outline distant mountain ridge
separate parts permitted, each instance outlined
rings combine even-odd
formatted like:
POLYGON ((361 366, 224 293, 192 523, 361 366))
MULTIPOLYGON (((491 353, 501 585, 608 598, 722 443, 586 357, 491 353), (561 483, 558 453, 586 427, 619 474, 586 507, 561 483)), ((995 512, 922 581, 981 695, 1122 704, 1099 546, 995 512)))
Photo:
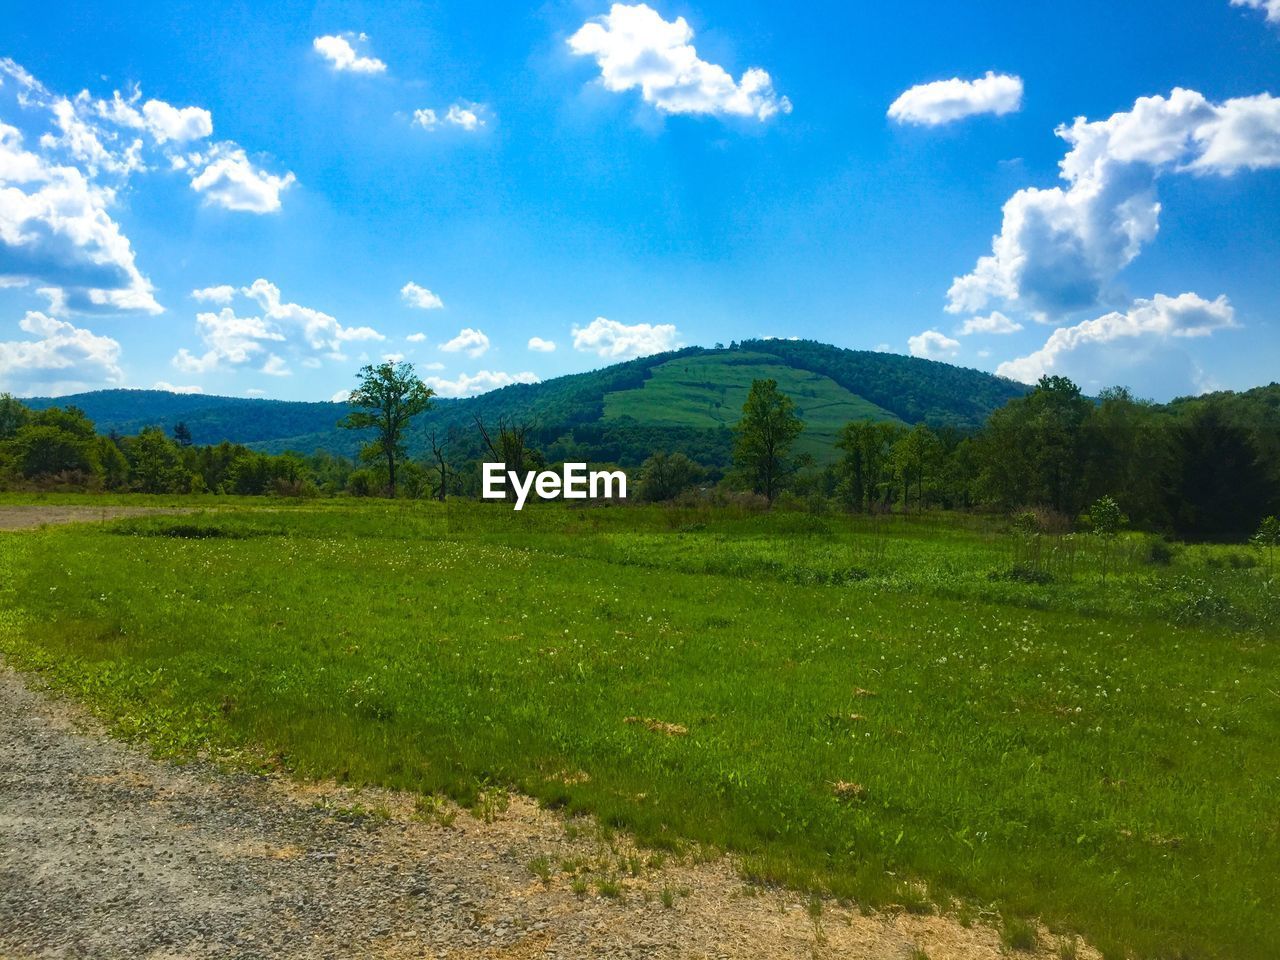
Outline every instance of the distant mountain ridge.
MULTIPOLYGON (((794 399, 807 427, 800 446, 827 460, 838 429, 851 419, 885 420, 969 429, 978 427, 994 409, 1029 390, 1024 385, 977 370, 901 355, 843 349, 812 340, 749 340, 723 348, 690 347, 530 384, 516 384, 471 398, 436 400, 431 411, 416 420, 408 438, 411 455, 420 455, 432 430, 442 437, 452 429, 463 445, 474 445, 475 417, 491 423, 504 416, 533 424, 536 442, 553 458, 634 463, 655 449, 680 450, 709 464, 726 464, 731 446, 731 425, 737 420, 752 380, 771 376, 794 399)), ((102 432, 129 434, 155 424, 170 430, 181 420, 199 445, 227 440, 271 452, 290 449, 308 453, 318 449, 351 456, 363 442, 359 435, 335 426, 348 409, 344 403, 286 401, 145 390, 104 390, 62 397, 27 400, 33 408, 72 404, 84 410, 102 432)))

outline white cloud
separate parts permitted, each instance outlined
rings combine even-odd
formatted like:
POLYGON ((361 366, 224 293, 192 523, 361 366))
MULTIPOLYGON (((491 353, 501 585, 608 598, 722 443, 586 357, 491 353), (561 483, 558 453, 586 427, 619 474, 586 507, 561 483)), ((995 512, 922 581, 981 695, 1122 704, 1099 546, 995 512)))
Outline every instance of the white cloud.
POLYGON ((210 312, 198 313, 196 320, 201 339, 208 349, 198 357, 185 348, 181 348, 173 360, 174 366, 186 373, 207 373, 225 366, 239 366, 249 363, 266 350, 265 343, 286 341, 285 335, 258 316, 241 317, 229 306, 216 313, 210 312))
POLYGON ((444 305, 440 297, 428 289, 410 281, 401 288, 401 296, 405 303, 417 308, 426 309, 442 309, 444 305))
POLYGON ((346 71, 371 74, 386 72, 386 63, 376 58, 365 56, 359 56, 349 40, 343 35, 329 35, 313 38, 313 48, 337 71, 346 71))
POLYGON ((202 387, 198 385, 176 385, 165 381, 161 380, 154 383, 152 389, 157 390, 180 394, 201 394, 204 392, 202 387))
POLYGON ((335 403, 345 403, 349 400, 351 391, 346 389, 338 390, 330 399, 330 402, 335 403))
POLYGON ((437 377, 424 377, 424 382, 440 396, 450 398, 472 396, 515 383, 536 383, 539 378, 531 372, 524 372, 512 374, 482 370, 472 374, 461 374, 454 380, 437 377))
POLYGON ((1064 374, 1084 382, 1097 382, 1100 369, 1131 368, 1150 356, 1153 348, 1164 347, 1175 341, 1208 336, 1216 331, 1235 327, 1234 310, 1224 295, 1210 302, 1193 293, 1184 293, 1176 297, 1157 294, 1152 300, 1138 299, 1125 313, 1115 312, 1053 331, 1042 348, 1029 355, 1002 363, 996 370, 999 375, 1032 384, 1044 375, 1064 374))
POLYGON ((484 120, 479 117, 475 110, 474 105, 466 106, 456 103, 449 107, 445 118, 446 122, 459 126, 468 131, 473 131, 484 124, 484 120))
POLYGON ((416 332, 405 337, 407 342, 416 343, 424 343, 428 339, 426 334, 421 332, 416 332))
POLYGON ((287 363, 281 356, 274 354, 269 354, 260 371, 261 373, 273 376, 290 376, 293 372, 287 367, 287 363))
POLYGON ((253 164, 242 149, 230 143, 218 145, 207 158, 196 156, 188 159, 193 163, 203 162, 202 169, 191 180, 191 188, 204 196, 207 202, 229 210, 257 213, 277 212, 281 206, 280 195, 295 182, 294 174, 290 172, 282 176, 271 174, 253 164))
POLYGON ((908 338, 909 351, 911 356, 934 360, 942 360, 956 357, 962 345, 957 341, 936 330, 928 330, 908 338))
POLYGON ((58 394, 123 382, 124 376, 119 364, 120 344, 115 340, 36 311, 29 311, 19 323, 20 329, 35 339, 0 342, 0 388, 24 396, 40 393, 58 394))
MULTIPOLYGON (((193 106, 179 108, 158 99, 147 100, 140 109, 136 106, 141 99, 141 91, 136 88, 129 98, 123 98, 119 91, 114 91, 112 100, 93 100, 92 110, 97 117, 109 121, 118 127, 147 131, 158 144, 188 142, 209 137, 213 131, 212 115, 207 109, 193 106)), ((87 90, 76 99, 78 103, 89 104, 87 90)))
POLYGON ((250 397, 259 398, 267 396, 267 391, 260 388, 249 388, 244 391, 245 395, 250 397))
POLYGON ((593 56, 601 70, 601 84, 610 91, 619 92, 639 88, 643 99, 664 113, 743 116, 764 121, 777 114, 791 112, 791 101, 775 94, 769 74, 760 68, 747 69, 737 83, 723 67, 701 60, 691 42, 695 34, 683 16, 669 23, 645 3, 632 5, 614 3, 608 13, 587 22, 566 41, 574 54, 593 56))
POLYGON ((556 348, 556 344, 552 341, 544 339, 540 337, 535 336, 528 339, 527 348, 532 351, 539 352, 554 352, 556 348))
POLYGON ((464 351, 473 358, 481 356, 488 351, 490 344, 489 338, 481 331, 470 328, 463 328, 457 336, 447 342, 440 345, 439 349, 446 352, 457 352, 464 351))
POLYGON ((442 117, 434 108, 422 108, 414 111, 413 124, 428 129, 436 129, 445 124, 458 127, 468 132, 474 132, 487 124, 484 115, 489 110, 485 105, 463 101, 459 101, 449 106, 442 117))
POLYGON ((143 113, 147 128, 159 143, 174 142, 182 143, 211 136, 213 131, 212 116, 209 110, 192 106, 181 108, 176 108, 163 101, 152 99, 143 104, 143 113))
POLYGON ((155 301, 151 282, 139 272, 131 245, 107 210, 115 201, 115 190, 99 185, 77 167, 58 163, 25 149, 19 130, 0 122, 0 278, 24 282, 36 281, 61 289, 60 303, 74 310, 119 309, 160 313, 163 308, 155 301))
POLYGON ((46 104, 61 135, 46 133, 40 139, 40 145, 48 152, 62 151, 79 162, 92 178, 102 172, 123 176, 145 169, 142 153, 143 144, 141 139, 135 138, 127 143, 114 132, 100 128, 80 116, 88 99, 87 93, 82 93, 73 101, 65 97, 53 99, 46 104))
POLYGON ((397 364, 401 362, 405 359, 405 354, 398 352, 388 352, 381 355, 381 361, 385 363, 397 364))
POLYGON ((572 331, 574 349, 584 352, 593 352, 604 358, 618 360, 634 358, 675 349, 679 345, 677 328, 670 324, 653 325, 646 323, 627 325, 599 316, 591 324, 584 328, 574 327, 572 331))
POLYGON ((975 334, 1010 334, 1023 330, 1022 324, 1012 320, 999 311, 993 311, 987 316, 975 316, 965 321, 958 335, 965 336, 975 334))
MULTIPOLYGON (((173 359, 173 365, 184 372, 199 373, 256 363, 277 343, 303 359, 303 364, 316 365, 321 358, 340 359, 342 346, 351 341, 385 340, 383 335, 367 326, 346 327, 329 314, 295 303, 283 301, 278 287, 262 278, 237 293, 256 304, 261 315, 241 316, 229 305, 217 313, 207 312, 197 314, 197 328, 206 350, 197 356, 183 347, 173 359)), ((288 374, 285 360, 272 352, 263 361, 262 372, 280 375, 288 374)), ((222 286, 205 289, 222 292, 222 286)))
POLYGON ((1280 168, 1280 100, 1267 94, 1212 103, 1193 90, 1176 89, 1169 95, 1139 98, 1131 109, 1093 123, 1082 117, 1056 131, 1071 147, 1059 165, 1067 187, 1021 189, 1005 204, 1002 231, 993 239, 992 253, 979 259, 972 273, 956 278, 949 293, 949 312, 979 311, 994 301, 1051 319, 1076 310, 1098 305, 1113 278, 1156 236, 1161 206, 1154 191, 1158 175, 1172 172, 1229 175, 1243 169, 1280 168))
POLYGON ((1003 115, 1020 110, 1023 92, 1023 83, 1020 77, 988 71, 984 77, 974 80, 949 79, 913 86, 898 97, 889 107, 888 116, 898 122, 918 125, 935 126, 982 114, 1003 115))
POLYGON ((332 316, 317 310, 294 303, 282 301, 279 288, 262 278, 242 290, 243 294, 256 301, 264 312, 265 317, 278 323, 293 325, 302 330, 306 343, 311 349, 337 352, 344 342, 370 340, 380 341, 386 339, 383 335, 368 326, 345 327, 332 316))
POLYGON ((236 287, 226 284, 203 288, 195 289, 191 292, 191 297, 198 301, 219 304, 229 304, 237 292, 236 287))
POLYGON ((211 136, 214 128, 211 111, 198 106, 178 107, 155 98, 144 101, 138 86, 126 97, 116 90, 110 99, 96 99, 86 90, 71 98, 53 95, 10 60, 0 60, 0 73, 20 79, 26 89, 16 98, 19 107, 42 109, 49 113, 54 129, 40 137, 39 143, 50 166, 70 165, 113 201, 118 187, 135 174, 154 172, 181 172, 190 178, 193 189, 204 194, 207 201, 235 210, 263 213, 279 209, 281 192, 294 182, 293 174, 275 175, 251 163, 242 147, 231 141, 209 145, 186 154, 180 151, 211 136), (97 182, 104 177, 112 180, 108 185, 97 182))
POLYGON ((1231 0, 1231 6, 1241 6, 1263 11, 1268 22, 1280 25, 1280 0, 1231 0))

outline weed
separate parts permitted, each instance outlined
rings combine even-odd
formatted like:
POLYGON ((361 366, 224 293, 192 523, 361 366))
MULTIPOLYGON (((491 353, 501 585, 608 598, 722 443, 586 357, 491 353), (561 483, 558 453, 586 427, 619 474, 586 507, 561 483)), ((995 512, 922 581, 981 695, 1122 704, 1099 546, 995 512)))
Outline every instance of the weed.
POLYGON ((433 823, 442 827, 451 827, 455 821, 457 813, 444 797, 434 794, 416 797, 414 805, 414 817, 422 822, 433 823))
POLYGON ((598 878, 595 885, 598 895, 607 899, 617 900, 622 898, 623 894, 623 890, 622 886, 616 879, 610 878, 598 878))
POLYGON ((545 856, 537 856, 528 861, 528 867, 532 873, 540 879, 545 884, 549 884, 552 877, 552 867, 549 858, 545 856))
POLYGON ((1007 947, 1014 950, 1031 951, 1037 948, 1038 938, 1035 926, 1031 923, 1018 917, 1004 916, 1001 923, 1000 933, 1002 943, 1007 947))

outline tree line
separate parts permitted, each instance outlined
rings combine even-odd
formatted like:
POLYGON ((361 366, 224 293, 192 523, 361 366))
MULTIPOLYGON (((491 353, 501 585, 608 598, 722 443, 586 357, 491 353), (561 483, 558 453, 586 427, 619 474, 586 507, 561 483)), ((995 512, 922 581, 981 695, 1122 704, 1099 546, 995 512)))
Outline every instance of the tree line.
MULTIPOLYGON (((770 505, 784 499, 866 512, 988 508, 1017 512, 1034 509, 1067 525, 1088 506, 1109 495, 1132 525, 1193 538, 1243 538, 1256 530, 1261 519, 1280 510, 1280 384, 1241 394, 1222 393, 1161 405, 1139 400, 1120 387, 1090 399, 1066 377, 1044 377, 1032 391, 997 408, 980 429, 863 419, 845 425, 826 464, 796 450, 805 427, 793 403, 773 380, 754 380, 732 435, 732 469, 710 468, 684 452, 654 450, 635 472, 633 488, 640 499, 657 502, 714 495, 751 495, 770 505)), ((33 410, 0 393, 0 482, 7 486, 172 493, 309 495, 476 496, 480 460, 498 460, 517 470, 540 469, 571 457, 555 446, 540 449, 536 423, 505 416, 428 434, 423 450, 408 451, 405 434, 413 419, 431 408, 433 395, 406 362, 363 367, 342 425, 369 439, 356 460, 327 453, 269 455, 229 442, 197 447, 183 423, 145 428, 134 435, 98 434, 89 418, 74 407, 33 410)))

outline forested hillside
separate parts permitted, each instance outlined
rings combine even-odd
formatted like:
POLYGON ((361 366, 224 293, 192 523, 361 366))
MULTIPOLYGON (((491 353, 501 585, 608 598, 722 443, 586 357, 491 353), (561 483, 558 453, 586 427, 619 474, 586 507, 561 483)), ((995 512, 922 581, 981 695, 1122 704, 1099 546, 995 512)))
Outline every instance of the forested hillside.
MULTIPOLYGON (((414 455, 426 449, 432 431, 443 438, 452 430, 456 442, 479 454, 474 418, 493 423, 506 417, 530 425, 534 440, 554 457, 638 465, 655 449, 675 450, 716 467, 729 465, 731 440, 730 430, 753 379, 765 376, 778 379, 799 404, 810 426, 801 446, 820 460, 829 460, 836 431, 851 418, 975 429, 1003 402, 1026 393, 1026 387, 983 372, 898 355, 848 350, 812 341, 754 340, 724 348, 691 347, 531 384, 517 384, 464 400, 435 399, 432 410, 412 425, 407 442, 414 455)), ((75 405, 105 433, 135 434, 148 425, 170 428, 182 421, 196 444, 239 443, 264 452, 319 451, 352 457, 359 449, 360 438, 335 426, 348 411, 346 405, 180 394, 149 390, 108 390, 59 398, 24 401, 33 409, 75 405)))

